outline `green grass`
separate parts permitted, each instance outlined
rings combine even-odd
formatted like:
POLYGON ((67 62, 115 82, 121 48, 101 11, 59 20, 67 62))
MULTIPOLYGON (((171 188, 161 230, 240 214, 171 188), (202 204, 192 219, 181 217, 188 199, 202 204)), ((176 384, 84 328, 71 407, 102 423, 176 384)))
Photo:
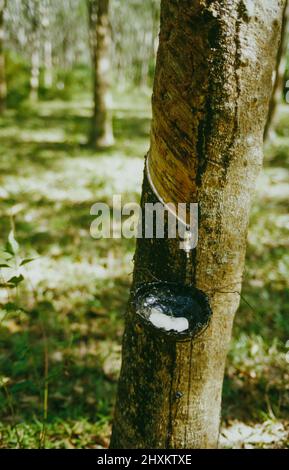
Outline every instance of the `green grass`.
MULTIPOLYGON (((90 215, 90 206, 99 201, 111 203, 112 194, 122 194, 123 202, 138 200, 142 175, 143 157, 147 149, 150 117, 149 96, 143 95, 141 101, 136 93, 124 101, 117 98, 114 121, 116 146, 104 152, 95 152, 86 145, 91 105, 84 95, 78 102, 42 102, 34 110, 25 105, 19 111, 8 111, 0 121, 1 155, 0 161, 1 181, 1 216, 0 220, 2 247, 9 235, 12 215, 21 256, 36 258, 22 268, 25 281, 19 288, 18 297, 12 290, 8 300, 6 289, 0 289, 2 307, 9 300, 22 305, 23 311, 10 311, 1 322, 0 343, 0 375, 2 379, 0 398, 0 447, 94 447, 107 445, 120 358, 120 347, 125 307, 128 295, 134 242, 123 240, 93 240, 88 230, 94 217, 90 215), (48 387, 48 412, 45 420, 44 393, 48 387), (48 370, 45 374, 44 364, 48 357, 48 370)), ((3 268, 1 273, 8 277, 13 273, 3 268)))
POLYGON ((257 189, 251 213, 250 228, 248 238, 247 258, 244 279, 241 304, 235 322, 233 338, 229 355, 224 387, 223 417, 226 424, 236 420, 248 423, 258 423, 279 422, 287 431, 287 437, 281 446, 289 447, 289 364, 286 360, 285 355, 289 348, 286 344, 289 338, 289 221, 288 208, 289 186, 289 141, 287 134, 289 107, 284 105, 280 110, 276 137, 265 147, 265 156, 264 169, 257 182, 257 189))
MULTIPOLYGON (((124 315, 131 276, 134 241, 122 239, 93 240, 88 229, 94 217, 90 215, 91 204, 101 201, 111 203, 112 194, 122 194, 123 202, 138 201, 143 169, 143 157, 149 146, 150 104, 149 93, 115 93, 114 126, 117 143, 110 150, 95 152, 86 145, 91 107, 90 99, 81 95, 77 101, 45 101, 33 108, 24 103, 19 110, 9 110, 0 120, 1 155, 0 160, 0 235, 3 248, 11 229, 11 220, 15 225, 15 234, 20 246, 18 256, 35 259, 21 268, 25 279, 16 290, 0 288, 0 376, 0 447, 94 448, 107 446, 109 437, 120 359, 120 348, 124 315), (5 309, 9 300, 11 307, 8 313, 5 309)), ((289 187, 288 170, 289 140, 287 134, 289 111, 283 107, 276 140, 268 146, 265 169, 259 180, 257 196, 252 211, 243 296, 253 309, 243 300, 236 320, 224 386, 223 427, 238 421, 254 426, 276 421, 286 427, 289 421, 289 365, 285 360, 285 344, 289 337, 288 314, 289 307, 288 202, 289 187)), ((2 275, 7 279, 15 271, 2 268, 2 275)), ((286 440, 279 440, 279 446, 286 446, 286 440)))

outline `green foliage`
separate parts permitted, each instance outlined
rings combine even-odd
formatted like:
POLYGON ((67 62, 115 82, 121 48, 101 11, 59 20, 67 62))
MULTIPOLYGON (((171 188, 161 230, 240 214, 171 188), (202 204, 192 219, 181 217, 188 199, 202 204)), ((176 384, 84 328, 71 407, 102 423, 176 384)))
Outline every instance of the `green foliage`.
POLYGON ((24 100, 28 98, 29 94, 30 85, 29 84, 29 64, 18 54, 12 51, 8 51, 6 54, 6 79, 8 86, 7 107, 10 108, 18 107, 24 100))
MULTIPOLYGON (((48 101, 59 99, 69 101, 75 96, 85 93, 89 93, 92 87, 91 78, 91 71, 89 67, 84 65, 77 65, 72 69, 54 69, 54 79, 52 87, 47 89, 44 85, 43 78, 44 71, 42 67, 40 71, 39 99, 48 101)), ((8 51, 6 59, 6 78, 8 85, 7 108, 18 108, 26 104, 29 97, 30 87, 29 81, 30 79, 30 68, 28 63, 24 61, 20 55, 8 51)))

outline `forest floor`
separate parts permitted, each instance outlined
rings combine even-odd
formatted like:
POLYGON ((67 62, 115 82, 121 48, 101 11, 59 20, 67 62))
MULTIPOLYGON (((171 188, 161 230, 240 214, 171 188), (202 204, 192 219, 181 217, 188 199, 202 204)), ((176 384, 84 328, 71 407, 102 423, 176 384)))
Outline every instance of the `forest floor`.
MULTIPOLYGON (((95 152, 86 145, 91 104, 85 96, 74 102, 54 101, 40 103, 37 107, 23 106, 17 110, 8 110, 0 120, 0 200, 0 256, 2 280, 0 284, 0 448, 99 448, 108 446, 119 367, 123 321, 131 277, 134 240, 108 239, 94 240, 90 235, 90 225, 94 218, 89 211, 94 202, 112 203, 112 194, 121 194, 123 202, 138 201, 142 177, 144 153, 149 149, 150 103, 149 93, 133 93, 115 95, 114 124, 116 143, 110 150, 95 152), (5 249, 9 237, 8 248, 13 255, 7 264, 5 249), (9 279, 16 287, 7 289, 4 282, 9 279), (17 243, 9 234, 13 227, 17 243), (4 267, 15 263, 15 268, 4 267), (21 260, 26 260, 20 268, 21 260)), ((289 302, 288 202, 289 190, 289 106, 281 109, 276 136, 268 146, 264 171, 258 180, 257 193, 252 210, 248 243, 247 261, 241 305, 236 320, 224 385, 221 447, 248 448, 256 447, 283 448, 289 446, 289 342, 289 324, 288 320, 289 302)))

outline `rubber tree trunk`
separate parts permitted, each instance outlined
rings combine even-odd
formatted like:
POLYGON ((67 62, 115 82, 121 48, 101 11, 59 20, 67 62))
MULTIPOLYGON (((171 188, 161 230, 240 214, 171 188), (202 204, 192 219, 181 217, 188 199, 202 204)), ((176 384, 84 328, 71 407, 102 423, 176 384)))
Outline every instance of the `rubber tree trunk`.
MULTIPOLYGON (((153 113, 149 158, 151 173, 155 186, 165 202, 197 202, 199 206, 199 241, 193 256, 192 283, 208 295, 213 313, 210 325, 202 335, 190 342, 173 342, 157 339, 138 322, 133 305, 129 302, 123 341, 122 364, 110 448, 217 448, 219 430, 222 386, 226 356, 231 334, 233 319, 239 303, 245 253, 251 194, 262 163, 263 135, 272 85, 272 76, 279 44, 284 3, 277 0, 222 0, 217 1, 189 0, 181 2, 162 0, 160 34, 152 103, 153 113)), ((139 282, 146 282, 156 278, 168 281, 184 282, 185 256, 176 239, 139 239, 137 243, 132 293, 139 282)), ((157 201, 145 175, 142 192, 142 204, 157 201)))
POLYGON ((274 129, 276 122, 276 112, 279 104, 282 102, 283 98, 287 60, 287 56, 289 35, 289 4, 288 0, 286 2, 283 17, 281 39, 281 41, 278 52, 274 77, 274 81, 272 93, 269 107, 269 111, 265 128, 264 135, 264 142, 268 139, 271 133, 274 133, 274 129))
POLYGON ((46 89, 50 89, 52 87, 53 81, 53 76, 52 55, 52 46, 50 38, 47 38, 44 43, 44 85, 46 89))
POLYGON ((5 71, 5 66, 4 43, 4 13, 6 5, 6 0, 0 0, 0 113, 2 114, 6 107, 6 101, 7 89, 5 71))
POLYGON ((92 122, 91 143, 97 147, 105 147, 113 145, 114 141, 111 112, 109 108, 111 105, 111 95, 110 91, 111 83, 111 66, 110 59, 111 37, 109 18, 109 0, 88 0, 89 10, 89 16, 91 36, 92 57, 93 65, 93 80, 94 108, 92 122))
POLYGON ((43 4, 42 17, 42 24, 44 36, 43 52, 44 60, 44 74, 43 78, 45 89, 51 89, 53 82, 53 75, 52 52, 51 34, 50 27, 50 6, 51 8, 50 0, 45 0, 47 1, 43 4))
POLYGON ((37 21, 33 20, 35 23, 33 27, 32 36, 31 34, 32 44, 31 64, 30 77, 30 101, 34 102, 38 100, 39 85, 40 67, 40 44, 38 30, 37 21))

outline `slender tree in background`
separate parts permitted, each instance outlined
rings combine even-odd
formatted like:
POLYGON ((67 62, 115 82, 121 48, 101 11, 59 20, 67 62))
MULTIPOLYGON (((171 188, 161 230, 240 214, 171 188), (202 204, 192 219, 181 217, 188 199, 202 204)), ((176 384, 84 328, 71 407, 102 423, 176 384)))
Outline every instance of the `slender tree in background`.
POLYGON ((45 88, 50 89, 53 83, 53 75, 52 52, 51 32, 50 25, 50 9, 51 7, 50 0, 44 0, 42 4, 41 24, 42 24, 44 40, 43 41, 43 57, 44 71, 44 75, 43 79, 45 88))
POLYGON ((5 68, 4 41, 4 13, 6 5, 6 0, 0 0, 0 112, 1 114, 5 110, 6 104, 7 87, 6 83, 5 68))
POLYGON ((92 122, 91 139, 93 145, 97 147, 104 147, 113 145, 114 141, 111 113, 109 109, 111 102, 111 92, 110 94, 111 78, 110 49, 111 45, 111 35, 109 19, 109 0, 88 0, 89 19, 90 31, 90 38, 93 67, 93 82, 94 106, 92 122))
MULTIPOLYGON (((162 0, 160 34, 152 103, 153 113, 150 150, 148 156, 154 185, 165 202, 197 202, 199 206, 199 242, 192 258, 192 283, 208 295, 213 314, 209 326, 202 335, 190 342, 162 341, 153 335, 137 320, 133 303, 129 302, 123 345, 123 356, 111 443, 111 448, 215 448, 218 441, 222 387, 226 357, 234 316, 239 304, 244 263, 251 194, 262 163, 263 136, 272 84, 272 77, 280 40, 284 1, 276 0, 218 0, 214 1, 188 0, 181 2, 162 0)), ((155 278, 167 281, 184 282, 185 258, 176 239, 141 239, 137 243, 132 294, 138 282, 148 282, 155 278)), ((145 175, 142 193, 142 206, 147 202, 157 202, 145 175)))
POLYGON ((264 140, 266 140, 270 135, 271 130, 274 132, 276 113, 278 105, 282 102, 283 98, 287 60, 287 56, 289 35, 289 4, 288 0, 286 0, 282 24, 281 43, 278 51, 275 72, 273 88, 269 107, 269 111, 264 133, 264 140))
POLYGON ((159 0, 147 0, 143 2, 133 0, 129 0, 122 2, 111 0, 111 12, 112 34, 113 39, 112 44, 112 62, 113 68, 117 75, 118 84, 132 83, 138 86, 147 85, 151 86, 155 62, 156 51, 158 42, 159 18, 160 3, 159 0))
POLYGON ((30 80, 30 97, 29 95, 31 101, 37 101, 38 97, 39 86, 40 68, 40 0, 25 0, 24 7, 26 17, 29 24, 29 41, 31 48, 31 57, 30 80))
MULTIPOLYGON (((92 65, 96 44, 96 30, 97 8, 98 2, 94 0, 41 0, 10 0, 7 3, 5 23, 5 51, 16 53, 25 62, 31 61, 33 41, 32 34, 32 19, 36 11, 35 7, 38 2, 39 42, 39 48, 40 64, 43 68, 43 85, 49 89, 52 77, 60 86, 62 72, 68 73, 80 65, 86 67, 92 65), (86 47, 88 43, 87 12, 87 1, 94 14, 90 18, 90 26, 91 48, 86 47)), ((113 40, 110 44, 111 52, 111 68, 117 77, 117 84, 125 87, 129 84, 134 86, 147 85, 151 86, 155 62, 155 54, 157 47, 157 37, 159 25, 159 0, 147 0, 143 2, 132 0, 121 2, 117 0, 110 0, 109 20, 111 24, 111 33, 113 40)), ((110 73, 107 80, 110 82, 110 73)))

